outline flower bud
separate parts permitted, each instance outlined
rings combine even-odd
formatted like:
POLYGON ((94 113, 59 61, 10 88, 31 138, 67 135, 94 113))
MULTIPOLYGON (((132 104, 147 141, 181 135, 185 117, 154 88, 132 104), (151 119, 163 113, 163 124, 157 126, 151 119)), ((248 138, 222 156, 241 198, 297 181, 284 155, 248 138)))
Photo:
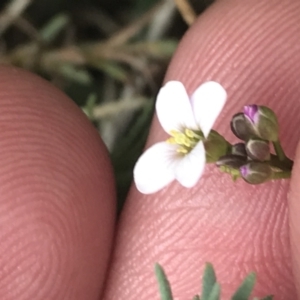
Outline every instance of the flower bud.
POLYGON ((254 128, 252 123, 248 118, 247 119, 243 113, 238 113, 233 116, 233 117, 230 124, 232 132, 240 139, 246 141, 251 138, 251 137, 256 136, 254 128))
POLYGON ((244 115, 252 122, 250 123, 256 124, 258 120, 258 107, 259 109, 258 105, 246 105, 248 106, 244 106, 244 115))
POLYGON ((250 139, 246 144, 246 150, 249 157, 254 160, 259 161, 265 161, 270 159, 270 149, 269 142, 264 140, 256 139, 250 139))
POLYGON ((206 162, 208 163, 212 163, 217 161, 220 157, 226 155, 224 154, 228 153, 230 144, 224 139, 225 138, 215 131, 212 130, 209 135, 207 139, 204 142, 205 149, 206 153, 206 162))
POLYGON ((258 184, 263 183, 270 179, 272 173, 272 169, 271 168, 267 163, 259 162, 250 162, 240 167, 240 173, 242 178, 247 182, 251 184, 258 184))
POLYGON ((243 157, 247 157, 247 153, 246 151, 245 144, 243 143, 237 143, 232 146, 231 154, 236 155, 242 156, 243 157))
POLYGON ((216 163, 217 166, 220 167, 228 167, 232 169, 237 169, 237 170, 246 163, 247 159, 247 157, 245 157, 238 155, 229 154, 221 157, 219 159, 216 163))
POLYGON ((244 114, 246 117, 253 125, 257 134, 257 136, 264 140, 273 141, 273 142, 278 140, 278 134, 279 130, 278 121, 276 116, 274 112, 266 106, 249 105, 244 107, 244 114))

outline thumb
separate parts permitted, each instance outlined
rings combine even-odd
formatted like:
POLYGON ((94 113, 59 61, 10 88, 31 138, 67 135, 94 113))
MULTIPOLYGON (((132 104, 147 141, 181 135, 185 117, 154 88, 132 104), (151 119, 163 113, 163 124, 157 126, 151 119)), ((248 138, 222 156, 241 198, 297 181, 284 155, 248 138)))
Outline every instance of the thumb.
POLYGON ((300 292, 300 183, 300 143, 298 146, 296 157, 294 163, 295 163, 292 176, 290 188, 289 207, 290 238, 291 246, 292 263, 295 279, 295 284, 298 291, 298 296, 300 292))
MULTIPOLYGON (((277 181, 258 186, 251 186, 239 181, 233 184, 230 178, 208 167, 205 174, 193 189, 184 189, 175 182, 160 192, 152 195, 142 195, 132 188, 123 211, 116 240, 116 245, 104 298, 107 300, 124 298, 124 292, 127 299, 157 299, 157 293, 152 267, 154 262, 159 262, 165 267, 176 299, 186 299, 199 289, 199 279, 204 262, 208 261, 213 263, 216 269, 218 278, 222 286, 222 299, 228 299, 249 270, 255 271, 258 276, 255 293, 261 296, 272 293, 276 299, 297 299, 291 269, 286 193, 288 189, 288 180, 277 181)), ((300 55, 300 26, 299 22, 300 4, 299 0, 251 0, 245 1, 235 0, 218 1, 206 11, 189 30, 181 42, 169 68, 165 81, 178 80, 183 82, 190 94, 204 81, 213 80, 219 82, 227 89, 229 97, 225 108, 215 127, 223 135, 230 139, 229 125, 230 117, 246 104, 254 103, 268 106, 274 110, 278 116, 282 135, 281 141, 288 156, 292 158, 300 132, 300 104, 299 99, 300 55)), ((166 139, 159 124, 155 118, 148 141, 148 145, 166 139)), ((293 241, 300 240, 300 226, 293 225, 299 230, 293 241)), ((300 199, 300 187, 295 186, 295 193, 300 199)), ((293 219, 299 222, 296 214, 293 219)), ((171 98, 170 105, 176 100, 171 98)))

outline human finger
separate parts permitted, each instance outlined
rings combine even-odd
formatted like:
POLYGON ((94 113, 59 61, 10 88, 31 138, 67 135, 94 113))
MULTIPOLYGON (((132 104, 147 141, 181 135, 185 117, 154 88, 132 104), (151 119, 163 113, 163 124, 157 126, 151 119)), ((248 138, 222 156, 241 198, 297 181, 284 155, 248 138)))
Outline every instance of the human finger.
POLYGON ((0 67, 0 74, 0 196, 0 299, 6 300, 45 299, 99 299, 105 275, 113 233, 114 215, 114 187, 111 168, 106 150, 95 129, 76 105, 61 92, 39 77, 18 69, 7 67, 0 67))

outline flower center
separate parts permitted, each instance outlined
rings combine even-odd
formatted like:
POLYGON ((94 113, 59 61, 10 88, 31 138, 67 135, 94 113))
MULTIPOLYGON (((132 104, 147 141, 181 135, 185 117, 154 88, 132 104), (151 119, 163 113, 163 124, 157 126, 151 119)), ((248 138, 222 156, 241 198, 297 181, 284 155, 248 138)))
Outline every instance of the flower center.
POLYGON ((165 141, 170 144, 175 144, 179 146, 176 151, 179 153, 184 155, 189 153, 202 138, 203 140, 203 136, 202 132, 198 131, 194 131, 186 128, 183 132, 175 130, 172 130, 170 133, 171 137, 165 141))

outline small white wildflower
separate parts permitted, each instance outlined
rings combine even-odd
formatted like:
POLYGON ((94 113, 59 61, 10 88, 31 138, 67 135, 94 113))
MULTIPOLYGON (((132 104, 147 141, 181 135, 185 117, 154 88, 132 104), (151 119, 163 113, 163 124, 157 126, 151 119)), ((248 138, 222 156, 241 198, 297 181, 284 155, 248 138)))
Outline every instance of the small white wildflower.
POLYGON ((211 130, 226 101, 227 95, 225 90, 219 83, 211 81, 203 84, 198 87, 193 94, 190 99, 182 83, 178 81, 170 81, 163 87, 159 91, 156 104, 156 112, 161 125, 163 128, 171 137, 166 141, 155 144, 144 152, 137 162, 134 169, 134 180, 137 188, 141 193, 148 194, 155 193, 166 186, 175 179, 185 187, 193 187, 198 181, 203 173, 206 161, 206 155, 203 142, 211 130))

